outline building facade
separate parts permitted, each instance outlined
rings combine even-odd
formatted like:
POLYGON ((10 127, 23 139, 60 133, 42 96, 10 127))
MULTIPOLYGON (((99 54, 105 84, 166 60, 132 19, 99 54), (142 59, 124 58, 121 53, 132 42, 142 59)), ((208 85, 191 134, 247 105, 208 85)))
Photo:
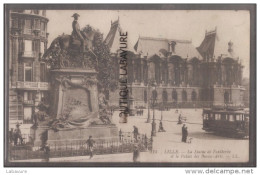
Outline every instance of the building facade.
MULTIPOLYGON (((133 48, 128 48, 129 51, 127 55, 128 63, 128 87, 136 107, 146 107, 152 97, 156 98, 157 105, 166 107, 200 107, 223 106, 227 105, 232 106, 244 106, 243 95, 244 89, 241 85, 243 67, 238 57, 235 56, 232 42, 227 43, 226 51, 219 50, 217 38, 217 30, 205 32, 205 37, 200 46, 196 48, 191 41, 159 38, 145 37, 140 37, 133 48)), ((116 38, 121 30, 119 20, 111 23, 111 28, 105 40, 112 52, 115 62, 115 73, 119 75, 118 40, 120 39, 116 38)), ((110 92, 110 104, 117 106, 119 101, 118 91, 114 92, 110 92)))
POLYGON ((48 19, 46 17, 46 10, 11 10, 9 14, 10 15, 9 32, 9 81, 9 120, 10 128, 14 128, 15 123, 17 122, 30 125, 33 123, 33 115, 37 110, 36 106, 48 96, 49 85, 48 70, 46 64, 39 59, 46 49, 47 47, 47 41, 48 37, 47 28, 48 19))

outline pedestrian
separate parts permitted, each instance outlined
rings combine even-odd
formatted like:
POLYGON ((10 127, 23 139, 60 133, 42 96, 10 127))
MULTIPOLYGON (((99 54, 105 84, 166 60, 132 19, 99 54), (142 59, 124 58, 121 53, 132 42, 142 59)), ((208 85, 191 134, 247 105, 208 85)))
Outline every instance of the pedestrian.
POLYGON ((178 121, 177 125, 178 124, 182 124, 182 118, 181 114, 179 114, 178 121))
POLYGON ((89 151, 90 155, 90 160, 93 156, 93 150, 95 142, 92 138, 92 136, 89 136, 89 138, 86 142, 87 146, 87 150, 89 151))
POLYGON ((133 156, 133 162, 138 162, 139 160, 140 152, 137 144, 134 145, 133 156))
POLYGON ((12 127, 10 132, 9 130, 9 140, 10 144, 12 144, 14 140, 14 129, 12 127))
POLYGON ((45 162, 49 162, 50 152, 50 148, 48 144, 49 143, 46 143, 43 148, 44 154, 44 160, 45 162))
POLYGON ((132 126, 134 127, 134 131, 133 132, 135 141, 136 141, 139 139, 137 138, 139 133, 138 131, 138 128, 136 126, 132 126))
POLYGON ((165 132, 164 128, 163 127, 162 121, 161 120, 159 124, 159 128, 158 132, 165 132))
POLYGON ((184 142, 186 143, 187 142, 188 132, 188 128, 186 126, 184 129, 184 142))
POLYGON ((20 128, 20 124, 18 123, 17 122, 16 127, 14 131, 14 145, 17 146, 18 142, 18 138, 20 142, 20 146, 21 145, 23 144, 23 140, 20 128))
POLYGON ((119 141, 122 141, 122 137, 123 137, 121 129, 120 128, 119 135, 119 141))
POLYGON ((185 142, 185 134, 184 136, 185 132, 185 128, 186 128, 185 124, 183 124, 182 129, 182 142, 185 142))

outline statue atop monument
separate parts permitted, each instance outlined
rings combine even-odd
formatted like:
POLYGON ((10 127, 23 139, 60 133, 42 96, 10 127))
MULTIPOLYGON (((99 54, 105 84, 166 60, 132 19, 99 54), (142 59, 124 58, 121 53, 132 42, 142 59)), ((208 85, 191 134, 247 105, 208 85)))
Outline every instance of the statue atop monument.
POLYGON ((86 139, 90 134, 97 138, 105 139, 110 138, 118 139, 117 128, 112 121, 112 115, 109 110, 109 104, 104 95, 104 91, 117 86, 112 67, 113 62, 110 54, 110 50, 104 42, 102 33, 88 25, 81 29, 78 20, 79 14, 76 13, 71 16, 75 19, 72 23, 72 31, 71 35, 62 34, 54 39, 49 47, 45 52, 41 59, 51 67, 50 72, 50 97, 47 104, 41 105, 39 109, 47 109, 48 114, 40 110, 35 117, 35 125, 31 128, 34 136, 34 144, 39 145, 42 141, 41 136, 47 133, 49 141, 59 145, 64 145, 69 140, 82 139, 86 139))
POLYGON ((85 50, 84 43, 84 39, 82 35, 80 30, 80 26, 78 22, 78 18, 80 15, 76 13, 74 13, 72 17, 74 17, 74 22, 73 20, 72 26, 73 30, 71 35, 73 39, 79 39, 81 43, 82 51, 83 53, 85 50))
POLYGON ((51 44, 49 48, 46 50, 41 59, 46 62, 50 64, 51 68, 55 69, 64 68, 92 68, 96 67, 97 63, 97 57, 93 50, 93 42, 97 34, 97 30, 96 30, 89 25, 85 26, 81 31, 80 26, 78 22, 78 17, 81 15, 75 13, 71 16, 75 19, 72 23, 72 31, 71 35, 63 34, 54 39, 51 44))

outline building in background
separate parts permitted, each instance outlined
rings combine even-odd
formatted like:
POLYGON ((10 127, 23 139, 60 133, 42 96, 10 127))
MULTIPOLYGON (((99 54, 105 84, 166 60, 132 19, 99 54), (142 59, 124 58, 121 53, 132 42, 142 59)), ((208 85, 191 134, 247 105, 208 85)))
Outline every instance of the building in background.
MULTIPOLYGON (((128 87, 136 107, 146 107, 152 95, 157 99, 157 104, 169 107, 200 107, 223 106, 244 106, 243 95, 245 89, 241 86, 243 66, 234 52, 232 42, 227 43, 226 51, 220 50, 219 43, 217 39, 217 30, 205 32, 205 37, 200 46, 196 48, 191 41, 162 38, 144 37, 140 36, 134 47, 129 46, 127 58, 128 60, 128 87)), ((122 30, 118 20, 111 23, 111 28, 105 40, 111 51, 111 54, 115 61, 115 71, 119 78, 119 32, 122 30)), ((117 106, 119 102, 119 91, 110 92, 109 98, 110 104, 117 106)))
MULTIPOLYGON (((162 106, 173 107, 199 107, 222 106, 244 106, 244 89, 242 86, 242 73, 243 67, 239 59, 235 54, 232 42, 227 43, 227 50, 223 51, 219 50, 217 38, 217 30, 205 32, 205 37, 200 46, 196 48, 190 40, 181 40, 162 38, 144 37, 140 36, 135 46, 128 45, 128 88, 135 107, 147 107, 148 103, 153 95, 157 99, 156 103, 162 106)), ((49 89, 49 84, 48 69, 46 63, 39 61, 41 56, 47 48, 47 38, 48 40, 47 25, 48 21, 45 10, 10 10, 9 63, 9 119, 10 129, 15 127, 16 122, 23 123, 23 127, 29 128, 33 122, 33 115, 37 110, 37 106, 40 102, 48 99, 49 89)), ((110 49, 111 55, 114 59, 115 76, 119 78, 119 40, 121 28, 118 20, 111 23, 111 27, 109 32, 104 41, 110 49)), ((106 92, 106 97, 109 101, 110 105, 119 106, 119 90, 113 92, 106 92)))
POLYGON ((47 47, 47 41, 48 37, 47 28, 48 19, 46 17, 46 10, 10 10, 9 37, 9 100, 9 128, 14 128, 17 122, 22 123, 22 127, 31 126, 33 121, 32 117, 37 109, 36 107, 38 103, 48 96, 49 84, 48 72, 46 64, 43 62, 39 61, 40 56, 43 54, 47 47))

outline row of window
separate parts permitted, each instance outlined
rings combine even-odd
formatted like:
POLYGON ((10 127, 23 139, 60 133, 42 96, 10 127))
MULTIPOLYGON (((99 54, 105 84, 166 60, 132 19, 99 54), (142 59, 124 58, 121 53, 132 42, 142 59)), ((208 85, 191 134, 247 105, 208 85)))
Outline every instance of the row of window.
POLYGON ((24 27, 21 20, 20 22, 18 18, 13 18, 11 24, 13 29, 14 28, 22 28, 22 26, 23 26, 23 33, 26 34, 32 34, 33 29, 34 30, 38 30, 41 31, 41 35, 45 35, 46 33, 47 25, 46 27, 46 22, 42 21, 39 19, 25 19, 24 22, 24 27))
MULTIPOLYGON (((27 53, 33 52, 35 49, 33 47, 33 41, 31 40, 26 40, 25 38, 23 45, 24 43, 24 52, 27 53)), ((40 42, 40 53, 42 53, 43 54, 45 50, 45 43, 44 42, 40 42)))
MULTIPOLYGON (((162 98, 164 102, 167 102, 168 100, 168 95, 167 91, 163 91, 162 94, 162 98)), ((175 91, 172 91, 172 100, 177 101, 178 101, 178 95, 177 91, 173 90, 175 91)), ((194 91, 192 91, 191 95, 191 99, 192 101, 196 101, 197 99, 197 93, 194 91)), ((182 101, 187 101, 187 93, 184 89, 182 92, 182 101)), ((158 95, 156 90, 153 90, 152 93, 152 97, 153 99, 157 99, 157 97, 158 95)), ((147 102, 147 92, 145 89, 144 94, 144 101, 147 102)))
MULTIPOLYGON (((23 98, 24 101, 35 101, 37 96, 37 100, 39 101, 43 101, 41 100, 44 99, 46 95, 45 92, 38 92, 38 96, 37 94, 36 96, 37 92, 35 91, 24 91, 23 98)), ((32 116, 35 111, 34 111, 35 109, 31 106, 24 106, 23 112, 24 111, 23 115, 23 119, 24 121, 28 121, 28 123, 31 123, 32 121, 32 116)))
MULTIPOLYGON (((30 82, 33 81, 33 63, 31 62, 27 62, 25 63, 24 64, 24 81, 30 82)), ((40 63, 40 81, 44 82, 45 80, 46 82, 46 64, 44 63, 40 63)))
POLYGON ((219 114, 215 113, 217 114, 211 114, 213 113, 209 114, 205 113, 204 115, 203 113, 203 119, 206 120, 218 120, 233 121, 244 121, 244 115, 242 114, 219 114))
POLYGON ((31 14, 39 15, 46 16, 46 10, 12 10, 12 12, 22 13, 31 14))

